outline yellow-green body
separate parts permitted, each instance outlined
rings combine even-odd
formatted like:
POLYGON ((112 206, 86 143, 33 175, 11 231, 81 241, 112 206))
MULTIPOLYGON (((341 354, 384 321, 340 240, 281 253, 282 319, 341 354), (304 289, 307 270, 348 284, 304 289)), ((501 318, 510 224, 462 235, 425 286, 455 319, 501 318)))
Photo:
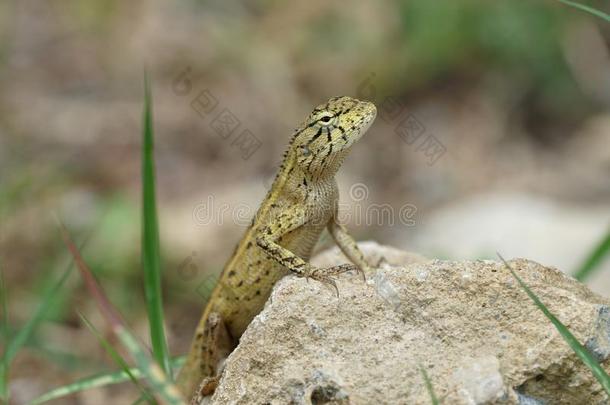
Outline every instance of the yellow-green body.
POLYGON ((197 395, 206 395, 214 391, 218 370, 218 363, 232 351, 248 325, 262 309, 275 283, 290 272, 336 286, 331 276, 353 269, 365 273, 367 265, 355 242, 337 221, 338 189, 334 176, 351 147, 366 131, 375 117, 376 110, 373 104, 346 97, 337 97, 322 105, 318 106, 294 134, 281 167, 271 188, 248 229, 222 272, 219 280, 208 301, 196 331, 187 360, 178 378, 178 382, 184 394, 190 397, 200 385, 197 395), (342 266, 326 269, 313 268, 308 262, 314 247, 326 227, 344 253, 356 266, 342 266))

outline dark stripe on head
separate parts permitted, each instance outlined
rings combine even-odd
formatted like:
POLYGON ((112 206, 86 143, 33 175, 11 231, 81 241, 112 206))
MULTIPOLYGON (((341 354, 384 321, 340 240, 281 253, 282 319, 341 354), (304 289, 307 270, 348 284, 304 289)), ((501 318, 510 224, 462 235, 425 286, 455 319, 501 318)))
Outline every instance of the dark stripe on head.
POLYGON ((325 157, 324 158, 324 162, 332 152, 333 148, 333 144, 331 143, 330 142, 328 150, 325 157))
POLYGON ((354 107, 355 106, 352 106, 350 107, 345 110, 341 111, 341 114, 346 114, 350 112, 354 107))
POLYGON ((308 146, 318 138, 322 133, 322 131, 323 127, 320 127, 317 133, 309 140, 307 144, 308 146))

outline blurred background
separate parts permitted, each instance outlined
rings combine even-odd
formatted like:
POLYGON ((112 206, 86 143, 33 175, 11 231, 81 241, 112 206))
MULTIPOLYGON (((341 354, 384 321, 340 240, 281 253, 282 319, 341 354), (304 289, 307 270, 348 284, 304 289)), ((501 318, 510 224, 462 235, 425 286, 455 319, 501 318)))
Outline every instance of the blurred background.
MULTIPOLYGON (((32 315, 46 289, 71 263, 52 216, 57 212, 83 247, 83 254, 113 302, 144 341, 148 338, 140 262, 140 158, 144 68, 148 70, 153 91, 158 205, 164 274, 163 287, 169 345, 173 354, 185 353, 205 300, 205 291, 233 250, 272 181, 291 134, 313 107, 339 94, 375 101, 380 114, 366 136, 354 147, 338 177, 347 226, 359 240, 373 240, 434 258, 457 259, 494 258, 497 250, 507 257, 525 257, 573 274, 608 231, 610 219, 610 24, 555 1, 416 0, 283 2, 279 1, 52 1, 14 0, 0 2, 0 264, 7 287, 9 331, 17 331, 32 315)), ((44 321, 11 366, 10 385, 14 402, 20 404, 55 387, 99 371, 116 368, 74 310, 79 309, 110 338, 80 278, 74 272, 57 295, 44 321)), ((139 396, 130 383, 81 393, 54 403, 129 403, 139 396)), ((598 293, 610 297, 610 264, 607 260, 587 283, 598 293)), ((333 246, 325 236, 318 248, 333 246)))

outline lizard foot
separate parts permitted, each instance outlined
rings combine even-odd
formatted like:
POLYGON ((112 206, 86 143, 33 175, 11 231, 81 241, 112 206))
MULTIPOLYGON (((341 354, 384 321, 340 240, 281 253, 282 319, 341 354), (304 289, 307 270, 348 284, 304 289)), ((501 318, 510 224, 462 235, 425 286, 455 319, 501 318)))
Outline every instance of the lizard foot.
POLYGON ((199 386, 192 399, 190 405, 199 405, 204 398, 210 395, 212 395, 218 386, 219 376, 213 377, 205 377, 199 386))
POLYGON ((334 288, 336 293, 336 296, 339 297, 339 291, 336 282, 332 276, 334 276, 350 271, 355 270, 362 273, 364 278, 364 272, 356 266, 352 264, 343 264, 341 265, 335 266, 327 268, 310 268, 308 272, 306 272, 305 276, 307 279, 311 278, 324 284, 328 284, 334 288))
POLYGON ((359 274, 362 278, 363 282, 366 282, 366 278, 365 273, 359 266, 352 264, 341 264, 343 265, 339 265, 325 269, 323 269, 327 271, 327 275, 336 275, 344 273, 350 271, 354 271, 359 274))
POLYGON ((197 389, 196 393, 191 400, 190 405, 199 405, 203 399, 205 397, 213 394, 217 387, 219 382, 219 376, 215 376, 213 377, 207 377, 203 379, 201 383, 197 389))

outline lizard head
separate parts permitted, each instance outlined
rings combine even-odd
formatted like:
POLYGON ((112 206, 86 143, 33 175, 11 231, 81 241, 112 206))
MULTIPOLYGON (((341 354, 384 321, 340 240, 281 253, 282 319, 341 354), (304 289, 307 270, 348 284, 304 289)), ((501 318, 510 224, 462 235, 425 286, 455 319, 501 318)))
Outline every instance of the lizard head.
POLYGON ((314 178, 332 175, 336 172, 353 144, 360 139, 372 123, 376 115, 376 107, 371 103, 344 96, 331 98, 328 102, 317 106, 305 121, 296 131, 292 144, 298 164, 303 170, 314 178))

